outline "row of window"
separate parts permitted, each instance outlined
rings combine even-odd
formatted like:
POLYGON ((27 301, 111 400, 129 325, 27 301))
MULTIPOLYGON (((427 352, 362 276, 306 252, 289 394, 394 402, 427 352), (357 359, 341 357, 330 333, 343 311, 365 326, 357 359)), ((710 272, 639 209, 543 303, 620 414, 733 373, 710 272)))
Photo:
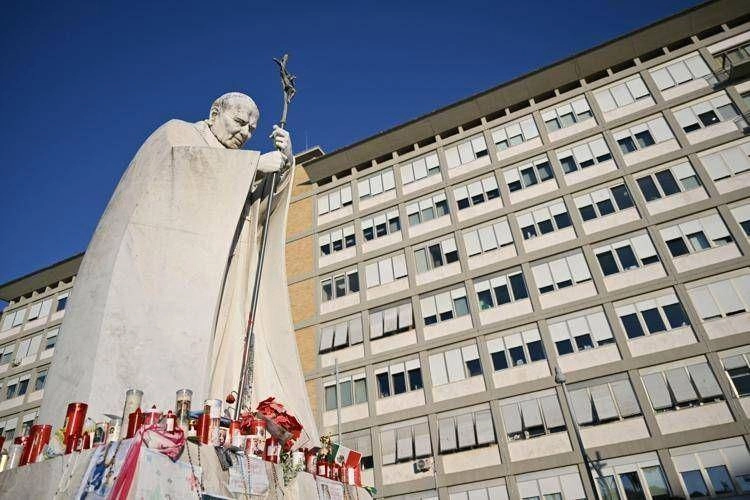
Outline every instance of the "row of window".
POLYGON ((9 311, 4 311, 2 324, 0 327, 0 332, 19 326, 26 322, 48 317, 51 312, 55 312, 63 311, 67 304, 69 291, 60 293, 54 297, 50 297, 36 302, 28 306, 9 311), (54 311, 52 310, 54 302, 54 311))
POLYGON ((6 344, 0 346, 0 366, 11 364, 15 366, 21 365, 27 358, 36 359, 37 354, 46 350, 53 349, 57 341, 59 328, 53 328, 36 335, 6 344))

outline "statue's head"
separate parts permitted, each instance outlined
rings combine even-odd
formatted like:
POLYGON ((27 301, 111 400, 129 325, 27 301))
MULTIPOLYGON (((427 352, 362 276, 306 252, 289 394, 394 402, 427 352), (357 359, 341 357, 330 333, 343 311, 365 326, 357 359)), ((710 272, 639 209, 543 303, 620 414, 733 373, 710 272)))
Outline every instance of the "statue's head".
POLYGON ((228 149, 240 149, 251 136, 256 129, 259 117, 259 110, 254 101, 247 95, 237 92, 230 92, 216 99, 212 105, 207 123, 214 136, 228 149))

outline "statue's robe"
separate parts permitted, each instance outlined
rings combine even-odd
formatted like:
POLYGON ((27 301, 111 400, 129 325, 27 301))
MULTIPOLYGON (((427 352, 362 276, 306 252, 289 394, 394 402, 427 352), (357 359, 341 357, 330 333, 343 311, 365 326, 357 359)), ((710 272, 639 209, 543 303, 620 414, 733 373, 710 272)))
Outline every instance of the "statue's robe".
MULTIPOLYGON (((98 422, 104 414, 121 414, 126 390, 132 388, 144 390, 143 407, 174 408, 176 389, 193 389, 193 409, 202 408, 204 398, 223 398, 237 387, 251 296, 269 186, 268 179, 257 171, 258 162, 265 160, 257 152, 225 149, 204 124, 171 120, 155 131, 141 147, 118 184, 86 251, 68 302, 38 421, 61 427, 68 402, 88 402, 88 416, 98 422)), ((317 432, 307 395, 293 331, 284 264, 284 241, 293 168, 282 175, 272 210, 256 325, 254 402, 273 395, 298 417, 305 428, 305 439, 317 441, 317 432)))

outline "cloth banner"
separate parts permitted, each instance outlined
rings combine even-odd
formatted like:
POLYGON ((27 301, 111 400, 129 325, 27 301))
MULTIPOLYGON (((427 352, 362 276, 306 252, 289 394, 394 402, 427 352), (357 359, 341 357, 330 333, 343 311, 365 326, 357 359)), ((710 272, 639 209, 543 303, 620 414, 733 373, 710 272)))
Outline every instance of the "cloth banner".
POLYGON ((104 446, 98 447, 92 454, 81 484, 76 495, 76 499, 99 499, 103 500, 109 497, 115 486, 115 479, 119 476, 134 440, 128 439, 120 442, 118 449, 118 442, 111 442, 104 446))
POLYGON ((137 500, 158 499, 181 499, 194 498, 200 488, 198 480, 202 473, 201 467, 195 465, 191 468, 191 464, 184 462, 172 462, 168 456, 158 451, 143 447, 141 451, 135 482, 133 489, 135 493, 133 498, 137 500))
POLYGON ((259 458, 251 456, 235 455, 233 463, 229 470, 229 479, 228 488, 231 493, 248 493, 252 495, 263 495, 269 490, 269 482, 266 467, 266 462, 259 458))
POLYGON ((318 476, 316 479, 318 491, 318 496, 320 500, 344 500, 344 485, 338 482, 332 481, 318 476))

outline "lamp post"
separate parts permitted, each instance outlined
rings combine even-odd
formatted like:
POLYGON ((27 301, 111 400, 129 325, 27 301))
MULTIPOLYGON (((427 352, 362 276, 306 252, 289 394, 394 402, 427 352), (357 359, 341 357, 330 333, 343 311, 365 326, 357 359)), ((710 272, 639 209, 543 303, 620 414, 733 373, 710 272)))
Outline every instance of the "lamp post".
POLYGON ((574 434, 576 438, 584 460, 584 466, 586 470, 586 475, 593 494, 594 500, 600 500, 592 472, 591 473, 590 461, 582 440, 575 413, 571 403, 571 399, 567 389, 566 378, 558 366, 555 366, 555 382, 561 385, 565 398, 568 409, 572 417, 574 434))

